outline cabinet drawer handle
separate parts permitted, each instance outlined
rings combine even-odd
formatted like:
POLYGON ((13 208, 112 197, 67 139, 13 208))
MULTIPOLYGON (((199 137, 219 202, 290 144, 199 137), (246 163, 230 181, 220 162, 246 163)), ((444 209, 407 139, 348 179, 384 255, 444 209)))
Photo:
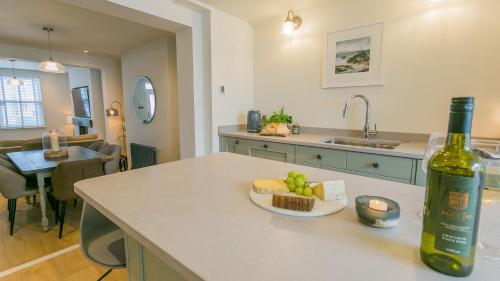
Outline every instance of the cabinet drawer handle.
POLYGON ((319 160, 323 159, 321 158, 323 157, 319 154, 315 157, 319 160))
POLYGON ((374 168, 378 168, 379 167, 379 163, 375 162, 373 163, 372 164, 373 169, 374 168))
POLYGON ((267 149, 268 147, 267 143, 266 145, 265 143, 263 147, 267 149))
POLYGON ((239 144, 239 140, 237 140, 236 139, 235 144, 239 144))

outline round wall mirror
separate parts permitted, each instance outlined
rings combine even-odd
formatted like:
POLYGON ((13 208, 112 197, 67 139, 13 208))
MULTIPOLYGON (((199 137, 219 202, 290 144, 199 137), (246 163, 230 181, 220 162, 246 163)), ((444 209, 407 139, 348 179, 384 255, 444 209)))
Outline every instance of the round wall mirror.
POLYGON ((138 121, 144 124, 150 123, 154 117, 156 104, 155 93, 154 87, 152 82, 147 76, 141 76, 136 79, 133 90, 133 103, 135 116, 138 121))

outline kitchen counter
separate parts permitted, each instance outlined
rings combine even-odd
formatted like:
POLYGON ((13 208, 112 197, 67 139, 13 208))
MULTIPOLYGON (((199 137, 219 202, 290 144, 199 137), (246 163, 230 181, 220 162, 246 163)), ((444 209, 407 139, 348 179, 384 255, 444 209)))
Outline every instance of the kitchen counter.
POLYGON ((416 159, 423 159, 427 146, 427 142, 421 136, 416 140, 409 139, 407 136, 411 136, 416 134, 404 134, 396 133, 392 135, 390 133, 386 133, 383 140, 404 141, 394 149, 384 149, 336 144, 323 143, 327 140, 332 139, 332 137, 347 137, 343 134, 328 133, 323 130, 310 130, 297 135, 291 134, 286 137, 261 136, 257 133, 248 133, 245 129, 234 126, 226 126, 219 129, 219 136, 242 138, 264 141, 301 145, 333 149, 384 155, 402 157, 416 159))
MULTIPOLYGON (((418 248, 420 243, 421 221, 417 214, 422 208, 425 190, 419 187, 399 183, 228 153, 220 153, 212 155, 173 162, 82 181, 75 184, 75 192, 123 229, 127 236, 135 240, 162 262, 163 266, 144 264, 144 268, 170 268, 186 280, 229 281, 282 281, 381 280, 458 280, 433 271, 420 261, 418 248), (309 218, 293 217, 276 214, 262 209, 251 202, 248 194, 253 179, 284 177, 289 170, 303 171, 310 179, 319 180, 341 179, 345 181, 348 198, 348 206, 339 213, 323 217, 309 218), (398 201, 401 207, 401 221, 394 229, 378 229, 365 226, 358 222, 354 206, 354 197, 364 194, 384 196, 398 201)), ((500 248, 500 223, 497 218, 500 208, 500 204, 483 207, 480 240, 488 236, 495 247, 500 248)), ((475 269, 471 276, 459 280, 496 281, 500 275, 500 263, 477 257, 475 269)), ((163 275, 157 279, 152 278, 147 280, 166 280, 163 275)))

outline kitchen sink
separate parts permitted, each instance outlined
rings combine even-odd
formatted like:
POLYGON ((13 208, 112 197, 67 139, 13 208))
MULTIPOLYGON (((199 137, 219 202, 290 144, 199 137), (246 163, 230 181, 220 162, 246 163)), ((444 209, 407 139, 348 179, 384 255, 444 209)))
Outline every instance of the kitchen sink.
POLYGON ((397 147, 397 146, 401 144, 401 142, 390 141, 384 140, 375 140, 356 138, 332 138, 322 142, 328 144, 348 145, 351 146, 365 147, 385 149, 393 149, 397 147))

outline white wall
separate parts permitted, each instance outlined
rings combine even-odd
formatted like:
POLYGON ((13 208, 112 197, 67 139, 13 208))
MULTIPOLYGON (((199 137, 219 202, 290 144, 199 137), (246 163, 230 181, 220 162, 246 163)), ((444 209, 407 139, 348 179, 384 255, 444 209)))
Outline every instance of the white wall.
POLYGON ((476 97, 476 109, 472 135, 488 137, 500 137, 500 86, 497 69, 500 62, 500 18, 498 14, 500 2, 496 0, 445 0, 435 3, 425 0, 381 0, 377 1, 355 0, 333 0, 322 6, 297 12, 303 19, 303 24, 292 39, 287 38, 279 33, 283 17, 273 19, 256 26, 254 32, 254 97, 256 107, 268 114, 284 105, 302 125, 322 127, 361 129, 364 122, 364 104, 358 100, 353 106, 346 122, 341 117, 341 109, 346 98, 355 93, 366 94, 372 103, 372 126, 376 121, 378 130, 388 131, 430 133, 436 131, 446 132, 450 97, 471 95, 476 97), (320 84, 323 59, 323 49, 325 33, 368 24, 384 21, 386 26, 385 51, 385 85, 381 87, 363 87, 339 89, 322 89, 320 84))
POLYGON ((106 133, 105 122, 106 117, 105 112, 107 106, 104 103, 104 99, 102 87, 102 82, 101 71, 97 69, 90 69, 90 90, 92 105, 92 116, 94 127, 92 131, 98 134, 101 138, 107 139, 106 133))
POLYGON ((237 18, 214 9, 211 12, 211 47, 212 101, 212 151, 215 152, 219 151, 219 147, 218 126, 225 125, 245 124, 247 111, 253 108, 253 31, 251 25, 237 18), (220 91, 221 86, 225 86, 225 94, 221 96, 220 91))
POLYGON ((158 148, 158 162, 162 163, 179 159, 179 120, 177 88, 176 55, 176 44, 174 36, 167 36, 156 41, 125 51, 122 56, 122 71, 124 95, 124 104, 128 143, 137 143, 152 146, 158 148), (135 119, 132 97, 134 82, 138 76, 146 76, 150 78, 155 89, 156 95, 156 111, 152 122, 148 124, 142 124, 135 119))
MULTIPOLYGON (((101 138, 106 139, 105 116, 105 109, 103 101, 102 82, 100 70, 81 67, 67 66, 66 70, 68 74, 70 91, 74 88, 83 87, 87 86, 89 89, 89 94, 91 102, 91 118, 93 122, 93 127, 89 129, 89 133, 96 133, 101 138)), ((74 126, 73 132, 78 132, 78 128, 74 126)), ((72 114, 74 116, 74 110, 72 114)))
MULTIPOLYGON (((81 66, 101 70, 103 101, 104 105, 107 106, 114 100, 123 101, 122 89, 121 70, 120 61, 114 57, 83 54, 79 54, 60 52, 53 52, 53 57, 59 62, 65 65, 81 66)), ((8 57, 31 61, 39 62, 47 59, 47 49, 42 49, 30 48, 0 43, 0 57, 8 57)), ((107 141, 113 143, 120 143, 119 136, 122 134, 120 128, 121 124, 120 119, 104 118, 106 129, 106 133, 107 141)), ((71 110, 68 114, 71 115, 71 110)), ((70 87, 66 85, 68 89, 70 87)))
MULTIPOLYGON (((67 135, 72 135, 72 125, 66 123, 66 116, 72 115, 72 104, 69 90, 68 75, 66 74, 54 74, 28 70, 15 70, 18 77, 38 77, 40 80, 40 85, 44 112, 45 128, 15 129, 0 129, 0 140, 5 139, 24 139, 39 138, 44 133, 50 129, 57 129, 64 132, 67 135)), ((0 69, 0 75, 12 75, 11 69, 0 69)))
POLYGON ((178 59, 179 65, 178 70, 179 98, 181 115, 192 115, 192 118, 180 118, 181 158, 203 155, 218 150, 218 138, 216 129, 218 125, 241 123, 241 114, 245 115, 247 110, 252 108, 252 74, 253 70, 252 59, 252 29, 248 23, 221 12, 196 0, 167 0, 163 1, 149 0, 142 1, 124 0, 110 0, 106 1, 90 0, 59 0, 69 3, 155 27, 176 32, 177 45, 183 47, 178 49, 180 55, 178 59), (228 85, 228 95, 220 98, 215 98, 213 88, 223 84, 228 85), (222 111, 217 116, 215 111, 222 111), (222 47, 227 54, 221 51, 222 47))

